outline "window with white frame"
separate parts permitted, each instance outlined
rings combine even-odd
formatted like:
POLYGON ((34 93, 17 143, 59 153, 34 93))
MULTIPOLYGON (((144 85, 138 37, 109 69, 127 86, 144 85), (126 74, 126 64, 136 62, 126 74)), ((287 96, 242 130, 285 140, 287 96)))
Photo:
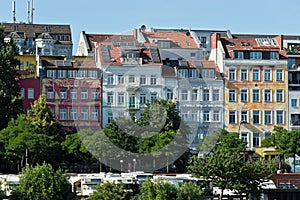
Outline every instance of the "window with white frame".
POLYGON ((92 99, 94 100, 98 100, 99 98, 99 89, 92 89, 91 93, 92 91, 92 99))
POLYGON ((258 89, 253 89, 252 92, 252 101, 255 102, 260 102, 260 90, 258 89))
POLYGON ((91 120, 94 121, 98 121, 99 116, 99 112, 97 108, 96 108, 92 110, 91 113, 91 120))
POLYGON ((59 117, 60 115, 60 120, 67 120, 67 109, 63 108, 60 108, 59 114, 60 112, 59 117))
POLYGON ((276 124, 284 124, 284 111, 282 110, 277 110, 276 113, 276 124))
POLYGON ((77 78, 77 70, 68 70, 68 78, 77 78))
POLYGON ((190 114, 191 117, 191 121, 198 121, 197 112, 198 111, 192 110, 190 114))
POLYGON ((262 59, 262 52, 250 52, 250 59, 255 59, 253 60, 262 59))
POLYGON ((67 99, 67 90, 65 89, 60 89, 60 99, 67 99))
POLYGON ((199 78, 199 70, 197 69, 190 69, 189 72, 189 77, 192 78, 199 78))
POLYGON ((135 94, 129 94, 129 107, 131 108, 135 108, 136 106, 136 99, 135 94))
POLYGON ((279 102, 284 102, 284 90, 282 89, 277 89, 276 92, 276 101, 279 102))
POLYGON ((129 83, 135 83, 135 75, 129 75, 128 80, 129 83))
POLYGON ((253 146, 255 147, 259 147, 260 145, 260 133, 253 133, 253 146))
POLYGON ((81 109, 81 115, 80 113, 81 120, 88 120, 88 109, 84 108, 81 109))
POLYGON ((252 80, 255 81, 259 81, 260 79, 260 69, 256 68, 252 69, 252 80))
POLYGON ((210 90, 208 89, 204 89, 203 92, 203 101, 209 101, 210 99, 210 90))
POLYGON ((81 99, 86 100, 84 99, 88 99, 88 90, 86 89, 82 89, 81 92, 81 99))
POLYGON ((77 120, 77 109, 70 109, 70 120, 77 120))
POLYGON ((272 133, 270 132, 265 132, 264 135, 264 139, 265 139, 270 136, 271 136, 272 133))
POLYGON ((213 89, 213 101, 220 101, 220 90, 218 89, 213 89))
POLYGON ((203 69, 202 72, 203 78, 215 78, 215 70, 213 69, 203 69))
POLYGON ((146 94, 140 94, 140 105, 145 105, 146 103, 146 94))
POLYGON ((253 110, 252 116, 253 118, 253 123, 255 124, 259 124, 260 122, 260 110, 253 110))
POLYGON ((181 100, 185 101, 188 100, 188 90, 182 90, 181 93, 181 100))
POLYGON ((231 102, 235 102, 236 100, 236 90, 234 89, 230 89, 229 92, 229 96, 227 97, 229 97, 228 101, 231 102))
POLYGON ((245 81, 248 80, 248 69, 241 69, 240 72, 240 79, 241 81, 245 81))
POLYGON ((54 99, 54 92, 53 88, 48 88, 47 91, 47 96, 46 94, 47 98, 48 99, 54 99))
POLYGON ((91 78, 97 78, 98 77, 97 70, 89 70, 88 73, 88 77, 91 78))
POLYGON ((272 102, 272 90, 270 89, 265 89, 264 92, 264 101, 267 102, 272 102))
POLYGON ((215 122, 219 122, 220 120, 220 111, 218 110, 214 110, 213 113, 213 121, 215 122))
POLYGON ((248 144, 248 132, 241 132, 241 140, 247 144, 248 144))
POLYGON ((283 81, 284 79, 283 73, 283 69, 276 69, 276 81, 283 81))
POLYGON ((122 75, 118 75, 118 84, 124 84, 124 76, 122 75))
POLYGON ((58 78, 66 78, 66 72, 68 71, 64 70, 58 70, 58 78))
POLYGON ((270 110, 265 110, 264 113, 264 124, 272 124, 272 111, 270 110))
POLYGON ((210 120, 210 111, 208 110, 204 110, 203 113, 203 121, 205 122, 209 122, 210 120))
POLYGON ((77 99, 77 89, 73 88, 71 89, 70 90, 70 98, 73 100, 77 99))
POLYGON ((150 84, 152 85, 156 85, 157 83, 156 75, 151 75, 150 80, 150 84))
POLYGON ((34 88, 28 88, 27 92, 28 90, 28 97, 27 95, 28 99, 34 99, 34 88))
POLYGON ((229 69, 228 78, 228 80, 236 80, 236 69, 229 69))
POLYGON ((114 75, 112 74, 108 74, 107 77, 107 84, 114 84, 114 75))
POLYGON ((87 78, 87 70, 78 70, 77 77, 80 78, 87 78))
POLYGON ((279 58, 279 53, 277 52, 270 52, 270 59, 272 59, 275 60, 273 59, 278 60, 279 58))
POLYGON ((145 75, 141 75, 140 78, 140 83, 141 85, 145 85, 146 83, 146 76, 145 75))
POLYGON ((244 59, 244 53, 241 51, 234 51, 234 59, 244 59))
POLYGON ((264 71, 264 80, 267 81, 271 81, 272 79, 272 69, 269 68, 265 68, 264 71))
POLYGON ((191 100, 196 101, 198 100, 198 89, 193 89, 192 91, 192 95, 191 98, 192 96, 191 100))
POLYGON ((108 113, 107 116, 107 122, 108 124, 113 122, 113 114, 112 113, 108 113))
POLYGON ((236 123, 236 111, 234 110, 229 110, 229 123, 231 124, 236 123))
POLYGON ((151 102, 155 99, 157 99, 157 93, 156 92, 152 92, 150 95, 151 102))
POLYGON ((56 70, 47 70, 47 78, 55 78, 56 76, 56 70))
POLYGON ((241 102, 247 102, 248 100, 248 89, 241 89, 240 93, 241 97, 240 101, 241 99, 241 102))
POLYGON ((247 123, 248 121, 248 110, 242 110, 241 112, 241 116, 240 123, 247 123))
POLYGON ((119 92, 121 93, 118 93, 118 105, 124 105, 124 102, 125 96, 123 92, 119 92))
POLYGON ((166 94, 167 99, 172 100, 173 100, 173 91, 171 89, 167 89, 166 94))
POLYGON ((297 105, 297 99, 291 99, 291 105, 292 107, 296 107, 297 105))
POLYGON ((107 105, 112 105, 113 103, 113 92, 108 92, 107 95, 107 105))
POLYGON ((178 69, 178 77, 181 78, 188 78, 188 69, 178 69))

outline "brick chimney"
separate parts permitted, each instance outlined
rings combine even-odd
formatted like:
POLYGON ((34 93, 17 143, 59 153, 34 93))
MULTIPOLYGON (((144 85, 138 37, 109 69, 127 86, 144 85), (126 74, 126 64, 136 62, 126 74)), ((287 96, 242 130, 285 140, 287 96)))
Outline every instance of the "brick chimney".
POLYGON ((211 37, 211 49, 217 49, 217 45, 218 41, 220 38, 220 34, 218 33, 213 33, 211 37))

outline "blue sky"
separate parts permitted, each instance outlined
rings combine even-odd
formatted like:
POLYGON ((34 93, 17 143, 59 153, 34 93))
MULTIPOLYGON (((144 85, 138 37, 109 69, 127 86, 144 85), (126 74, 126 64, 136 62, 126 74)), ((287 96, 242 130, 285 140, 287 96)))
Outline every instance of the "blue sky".
MULTIPOLYGON (((59 24, 67 24, 71 25, 74 46, 77 46, 79 37, 80 31, 84 30, 88 33, 129 33, 133 28, 137 28, 144 24, 148 27, 181 28, 224 30, 230 29, 232 33, 258 33, 300 35, 300 0, 253 0, 249 1, 237 0, 166 0, 153 0, 149 1, 139 0, 111 0, 109 1, 97 0, 73 1, 69 0, 53 0, 49 1, 41 0, 35 0, 35 4, 34 23, 59 24)), ((0 0, 0 21, 12 22, 12 0, 0 0)), ((16 0, 17 21, 27 22, 27 0, 16 0)))

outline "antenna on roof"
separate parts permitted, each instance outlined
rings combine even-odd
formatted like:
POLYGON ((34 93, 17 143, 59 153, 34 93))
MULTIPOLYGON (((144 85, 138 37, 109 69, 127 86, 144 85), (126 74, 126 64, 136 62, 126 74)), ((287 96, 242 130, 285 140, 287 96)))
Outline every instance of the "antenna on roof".
POLYGON ((15 4, 15 0, 13 0, 12 3, 13 19, 13 23, 16 23, 16 13, 15 4))
POLYGON ((35 10, 34 4, 34 0, 32 0, 31 14, 31 24, 33 24, 33 14, 35 10))
POLYGON ((27 15, 28 13, 27 17, 28 15, 27 20, 30 25, 30 1, 28 0, 27 5, 27 15))

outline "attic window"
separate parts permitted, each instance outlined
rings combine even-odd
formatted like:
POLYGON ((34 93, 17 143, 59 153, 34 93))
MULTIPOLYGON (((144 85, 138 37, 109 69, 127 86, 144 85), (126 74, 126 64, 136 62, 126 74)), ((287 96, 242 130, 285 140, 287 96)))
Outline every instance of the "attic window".
POLYGON ((17 25, 14 25, 14 31, 17 31, 18 30, 17 25))
POLYGON ((236 45, 232 42, 229 42, 228 45, 230 46, 234 46, 236 45))
POLYGON ((46 32, 50 32, 50 27, 49 26, 45 26, 45 30, 46 32))
POLYGON ((187 47, 188 46, 191 46, 191 43, 190 42, 186 42, 187 47))

